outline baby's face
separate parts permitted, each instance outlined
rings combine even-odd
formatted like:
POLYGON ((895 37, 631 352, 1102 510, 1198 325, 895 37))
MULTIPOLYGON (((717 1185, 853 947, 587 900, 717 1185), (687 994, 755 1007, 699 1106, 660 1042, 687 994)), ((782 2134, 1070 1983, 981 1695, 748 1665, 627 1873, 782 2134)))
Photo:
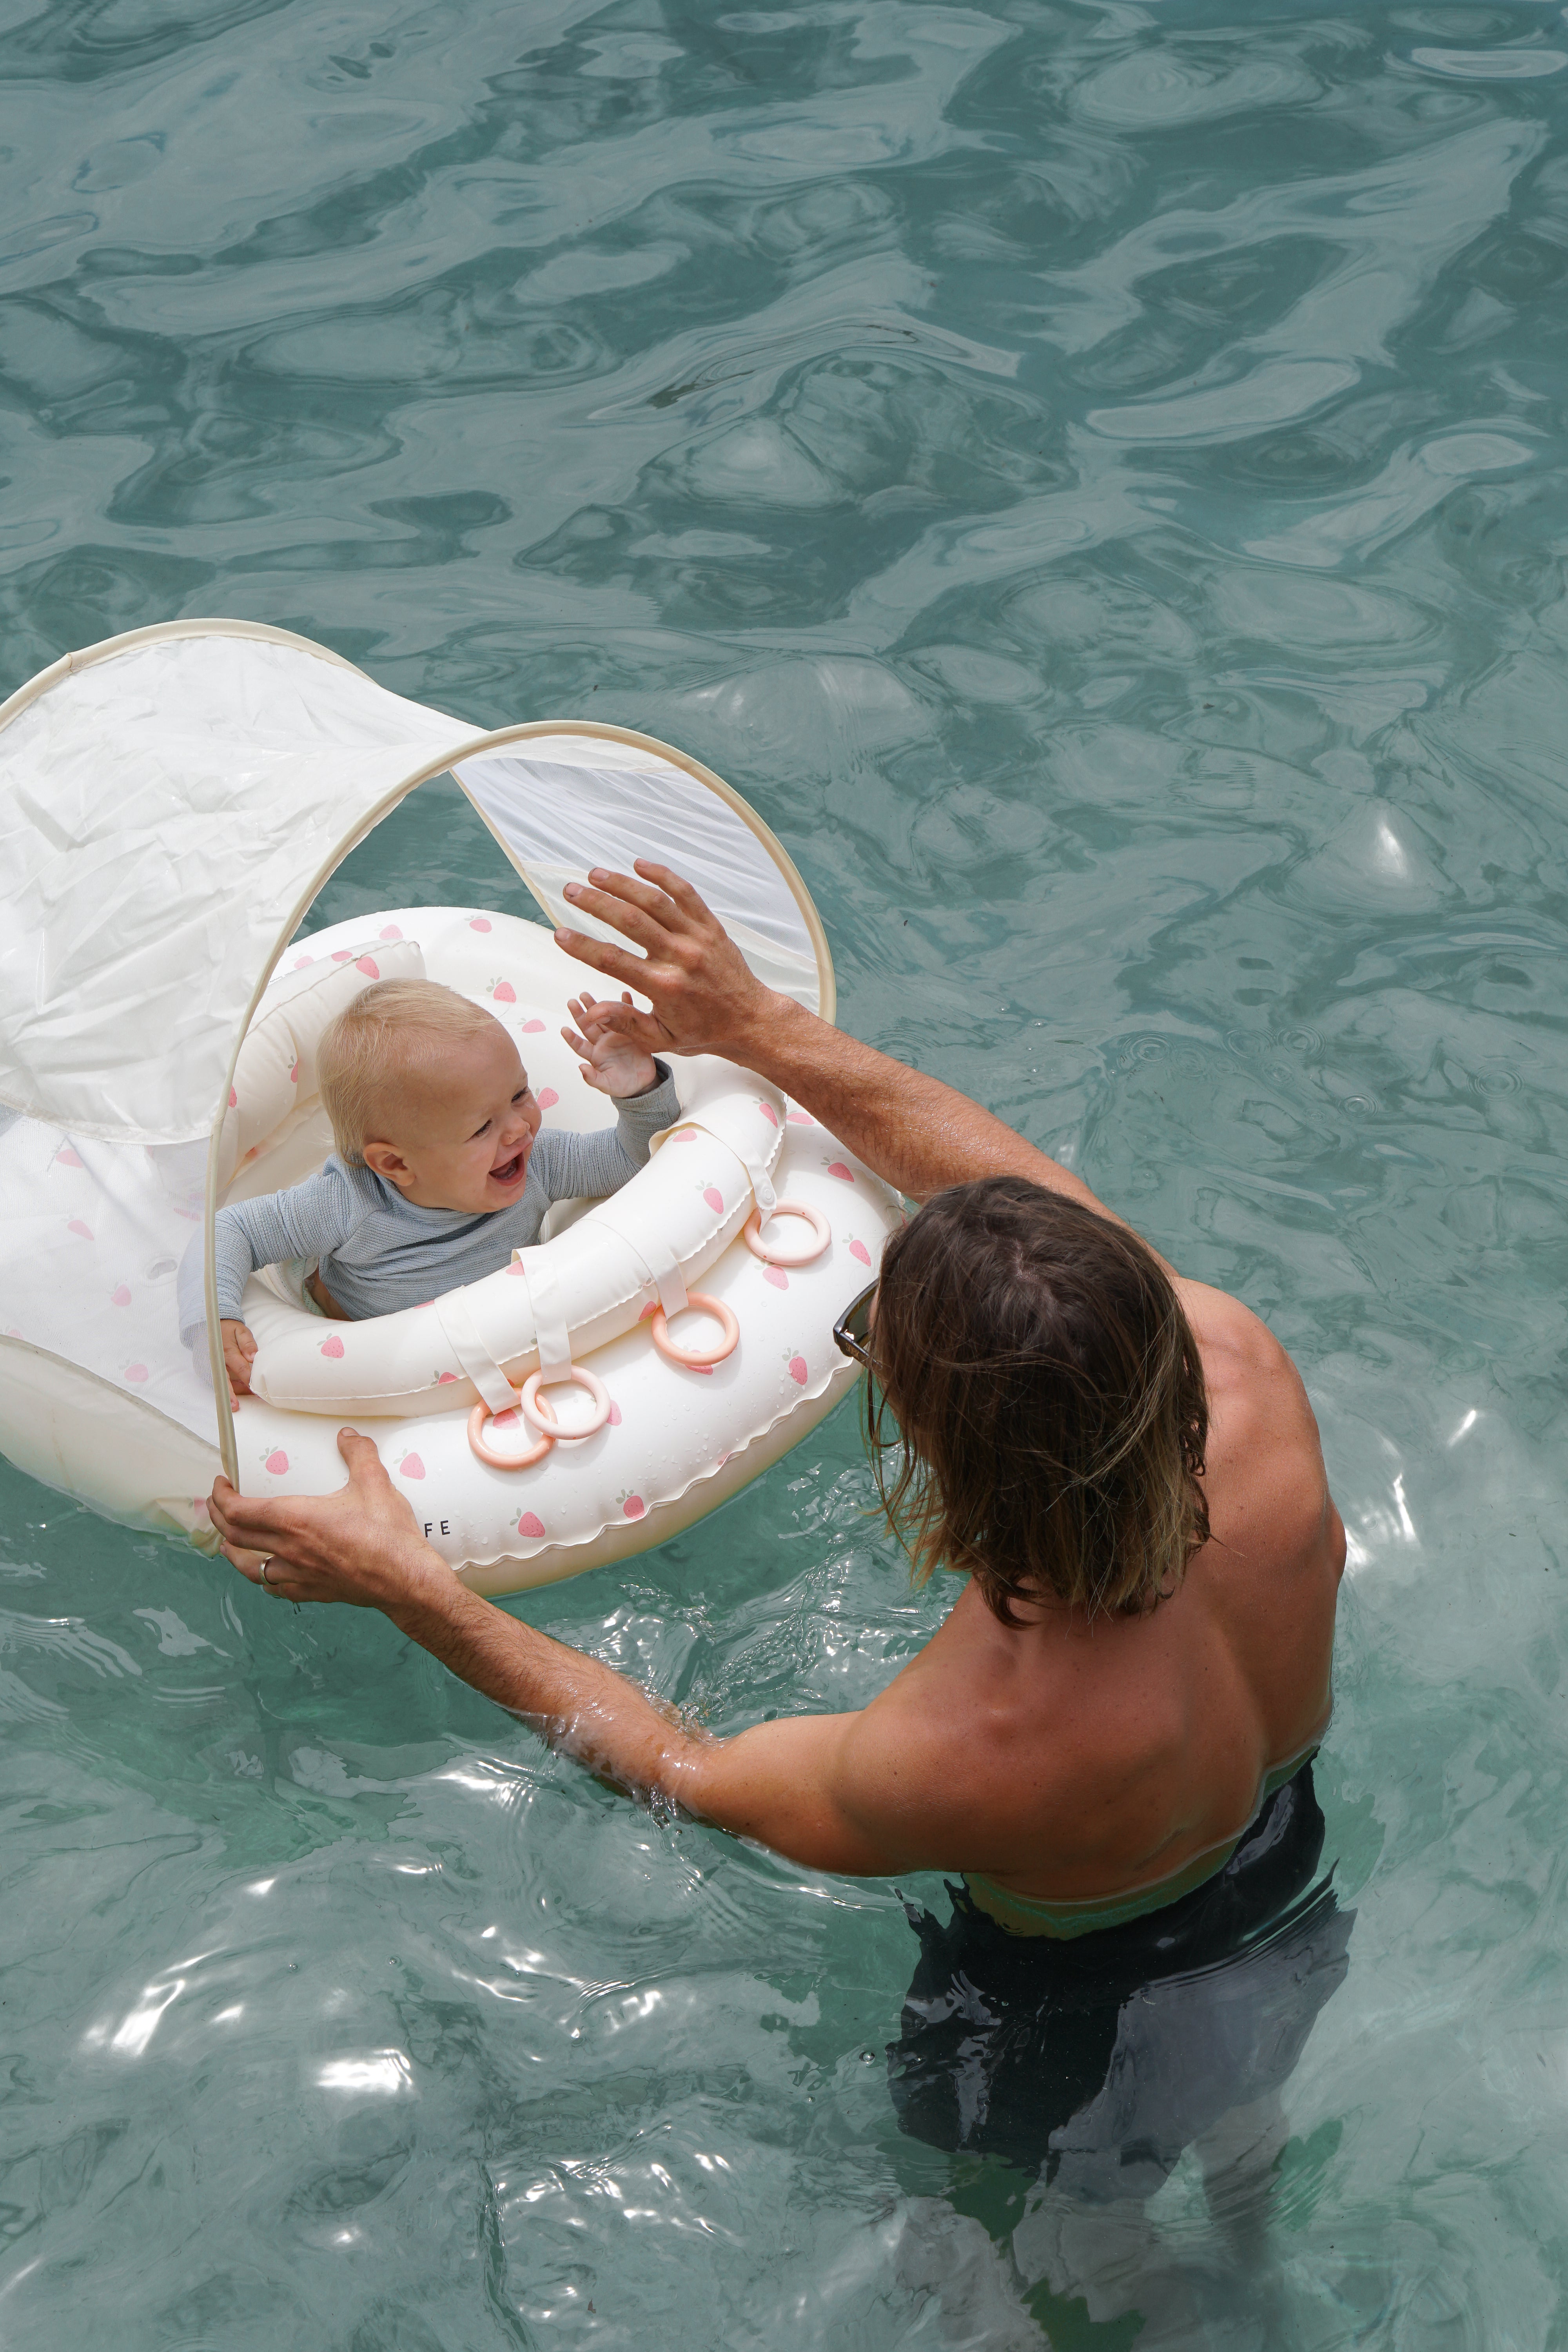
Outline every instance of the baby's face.
POLYGON ((508 1207, 521 1197, 542 1115, 512 1039, 498 1022, 483 1035, 446 1044, 419 1074, 398 1086, 395 1108, 384 1117, 385 1139, 364 1143, 364 1161, 416 1205, 481 1213, 508 1207))

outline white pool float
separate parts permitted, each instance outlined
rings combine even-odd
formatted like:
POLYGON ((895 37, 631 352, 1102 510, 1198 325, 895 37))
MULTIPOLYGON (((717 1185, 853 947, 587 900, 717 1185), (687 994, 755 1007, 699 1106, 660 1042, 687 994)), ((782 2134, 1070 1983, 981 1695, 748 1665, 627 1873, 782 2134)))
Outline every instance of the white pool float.
POLYGON ((341 1003, 376 977, 423 972, 482 1003, 514 1033, 549 1122, 584 1130, 609 1118, 558 1034, 566 997, 593 981, 541 925, 480 908, 395 908, 299 936, 299 919, 343 855, 415 785, 450 766, 552 923, 565 913, 561 887, 595 863, 659 856, 690 877, 768 982, 832 1017, 832 970, 816 916, 781 846, 728 787, 680 754, 625 730, 570 722, 485 734, 393 696, 308 642, 240 624, 193 623, 112 640, 46 672, 0 710, 0 823, 17 853, 0 886, 0 1448, 25 1469, 121 1521, 213 1542, 203 1497, 221 1465, 246 1493, 319 1494, 343 1483, 335 1431, 347 1419, 367 1431, 437 1549, 479 1591, 518 1591, 661 1542, 730 1496, 812 1429, 855 1380, 830 1334, 902 1213, 897 1197, 809 1118, 751 1074, 710 1058, 671 1058, 683 1114, 632 1181, 605 1202, 558 1204, 538 1245, 488 1278, 405 1312, 356 1324, 324 1321, 279 1269, 252 1276, 242 1310, 258 1342, 252 1389, 235 1414, 177 1345, 173 1277, 192 1230, 219 1204, 298 1181, 332 1149, 314 1081, 314 1045, 341 1003))

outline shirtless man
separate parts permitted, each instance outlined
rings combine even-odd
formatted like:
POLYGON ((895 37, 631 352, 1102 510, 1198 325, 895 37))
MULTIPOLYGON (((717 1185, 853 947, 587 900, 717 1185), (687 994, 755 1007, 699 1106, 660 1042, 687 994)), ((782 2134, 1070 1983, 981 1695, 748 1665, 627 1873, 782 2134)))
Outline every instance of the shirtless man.
POLYGON ((970 1100, 830 1027, 758 982, 692 887, 665 867, 639 860, 635 878, 596 871, 567 897, 629 940, 629 949, 561 930, 567 952, 652 1003, 652 1017, 605 1008, 673 1053, 717 1053, 783 1087, 890 1183, 928 1206, 892 1244, 881 1291, 841 1327, 841 1344, 868 1360, 897 1477, 892 1500, 926 1564, 967 1570, 968 1580, 935 1639, 861 1712, 766 1721, 722 1741, 678 1724, 626 1679, 472 1595, 424 1541, 366 1438, 342 1433, 349 1484, 326 1498, 263 1501, 216 1482, 211 1509, 234 1565, 283 1599, 373 1605, 461 1676, 602 1776, 815 1868, 867 1876, 942 1869, 965 1874, 948 1927, 920 1917, 923 1951, 894 2054, 893 2094, 906 2131, 944 2146, 990 2148, 1025 2163, 1077 2163, 1089 2195, 1158 2185, 1185 2142, 1279 2084, 1345 1962, 1330 1892, 1308 1895, 1324 1834, 1310 1761, 1328 1721, 1335 1603, 1345 1549, 1305 1390, 1283 1348, 1239 1301, 1172 1272, 1074 1176, 970 1100), (1188 2003, 1148 1994, 1241 1951, 1269 2015, 1269 2058, 1240 2072, 1188 2003), (1133 2088, 1112 2129, 1102 2113, 1112 2076, 1133 2088))

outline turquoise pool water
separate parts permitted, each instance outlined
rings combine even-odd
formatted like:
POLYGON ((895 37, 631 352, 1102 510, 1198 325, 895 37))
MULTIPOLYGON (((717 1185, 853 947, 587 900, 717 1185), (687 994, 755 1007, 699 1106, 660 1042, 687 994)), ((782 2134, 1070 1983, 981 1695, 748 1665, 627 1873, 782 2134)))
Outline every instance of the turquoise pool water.
MULTIPOLYGON (((1568 1987, 1563 1933, 1568 809, 1563 401, 1568 235, 1568 27, 1547 5, 912 5, 395 6, 65 0, 0 23, 11 206, 0 246, 5 688, 71 646, 178 613, 255 615, 329 641, 393 687, 488 722, 588 712, 673 739, 748 793, 799 860, 833 936, 846 1024, 975 1092, 1084 1172, 1191 1273, 1237 1289, 1302 1364, 1353 1543, 1321 1790, 1356 1932, 1287 2096, 1291 2137, 1273 2179, 1215 2218, 1184 2164, 1135 2231, 1058 2238, 1026 2183, 900 2140, 882 2074, 914 1946, 890 1888, 816 1878, 613 1800, 371 1620, 282 1611, 195 1558, 124 1535, 0 1468, 0 1762, 5 1807, 0 2330, 13 2352, 499 2352, 517 2347, 724 2352, 917 2346, 1541 2347, 1568 2334, 1568 1987)), ((724 1725, 866 1698, 940 1620, 873 1528, 854 1425, 847 1413, 682 1543, 530 1601, 526 1613, 724 1725)), ((323 910, 504 893, 488 842, 455 803, 429 793, 357 854, 323 910)))

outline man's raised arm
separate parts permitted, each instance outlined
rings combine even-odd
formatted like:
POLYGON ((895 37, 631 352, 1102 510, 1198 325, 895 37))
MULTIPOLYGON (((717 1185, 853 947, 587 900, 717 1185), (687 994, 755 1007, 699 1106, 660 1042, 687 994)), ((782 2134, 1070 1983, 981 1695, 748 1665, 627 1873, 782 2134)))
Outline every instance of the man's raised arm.
POLYGON ((889 1183, 919 1201, 949 1185, 996 1174, 1020 1174, 1109 1214, 1084 1182, 963 1095, 848 1036, 759 981, 692 886, 664 866, 638 859, 635 878, 595 868, 586 886, 568 885, 565 895, 575 907, 621 932, 642 954, 565 929, 556 931, 557 943, 575 959, 648 999, 671 1051, 721 1055, 781 1087, 889 1183))

